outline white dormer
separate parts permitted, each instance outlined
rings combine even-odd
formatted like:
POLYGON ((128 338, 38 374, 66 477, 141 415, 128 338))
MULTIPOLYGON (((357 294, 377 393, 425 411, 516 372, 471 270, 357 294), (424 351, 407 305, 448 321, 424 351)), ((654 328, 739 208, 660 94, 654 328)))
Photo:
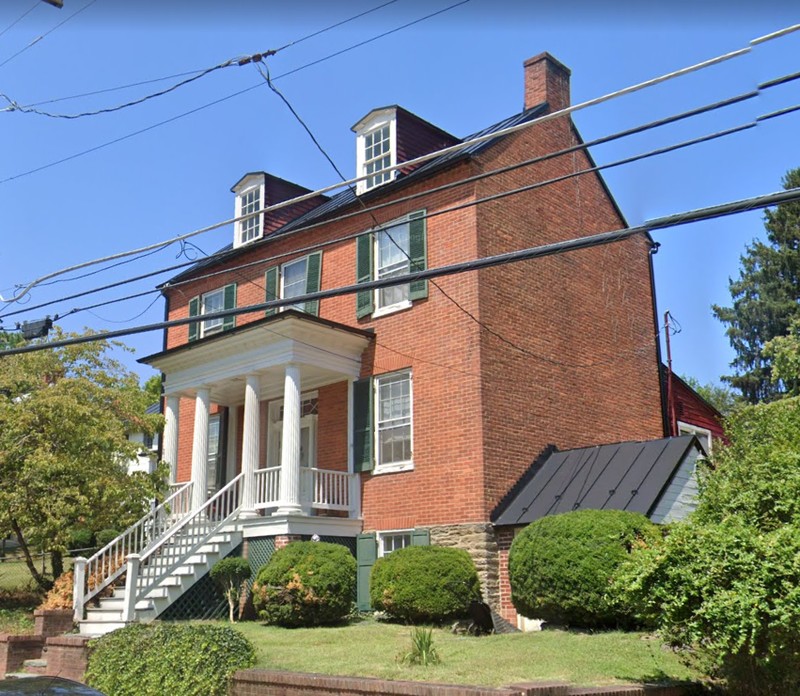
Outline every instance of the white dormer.
POLYGON ((397 164, 397 109, 393 106, 373 110, 351 128, 357 135, 357 175, 369 177, 357 183, 357 193, 360 194, 382 184, 394 180, 397 170, 379 173, 383 170, 397 164))
POLYGON ((262 172, 246 174, 231 190, 236 194, 235 214, 237 218, 247 215, 249 216, 235 223, 233 245, 236 248, 262 238, 264 233, 264 215, 262 211, 266 204, 266 195, 265 186, 266 174, 262 172))

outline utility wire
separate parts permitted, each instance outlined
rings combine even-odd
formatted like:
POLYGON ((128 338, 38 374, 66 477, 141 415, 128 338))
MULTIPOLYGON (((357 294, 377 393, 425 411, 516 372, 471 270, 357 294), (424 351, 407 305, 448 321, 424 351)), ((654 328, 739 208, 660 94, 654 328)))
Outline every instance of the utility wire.
MULTIPOLYGON (((637 235, 696 222, 718 218, 800 200, 800 187, 774 193, 757 196, 652 219, 640 225, 528 248, 436 268, 431 268, 391 278, 387 278, 310 293, 286 299, 279 299, 202 315, 204 320, 211 320, 289 306, 303 302, 353 294, 358 292, 406 284, 415 281, 474 271, 501 265, 605 245, 637 235)), ((122 329, 49 342, 36 343, 0 351, 0 357, 44 350, 150 332, 198 322, 198 317, 187 317, 122 329)))
MULTIPOLYGON (((466 147, 525 129, 533 126, 646 88, 711 66, 747 53, 752 49, 748 46, 624 88, 542 116, 523 123, 463 142, 451 147, 441 149, 391 167, 386 168, 381 172, 390 172, 401 168, 414 166, 451 152, 457 152, 466 147)), ((134 250, 119 253, 66 268, 46 275, 32 281, 13 297, 7 299, 0 296, 0 301, 7 303, 17 301, 44 280, 91 265, 140 253, 218 228, 268 211, 279 209, 358 182, 375 174, 348 179, 344 182, 326 187, 272 206, 268 206, 255 213, 227 220, 178 237, 134 250)), ((799 29, 799 24, 753 41, 762 42, 799 29)), ((9 179, 0 180, 1 184, 9 179)), ((461 2, 446 9, 451 9, 461 2)))
MULTIPOLYGON (((169 75, 87 92, 35 102, 25 105, 27 107, 36 107, 54 103, 112 92, 183 77, 194 75, 203 72, 207 68, 195 69, 197 70, 186 71, 169 75)), ((374 12, 398 1, 399 0, 389 0, 389 1, 358 14, 292 41, 280 47, 277 51, 291 47, 374 12)))
POLYGON ((36 8, 39 4, 40 0, 35 0, 33 5, 19 17, 4 29, 0 33, 0 38, 8 31, 21 21, 36 8))
POLYGON ((41 41, 56 30, 83 12, 96 2, 98 0, 90 0, 88 3, 78 10, 64 19, 49 30, 36 38, 20 50, 15 53, 0 64, 0 69, 12 60, 20 55, 41 41))
MULTIPOLYGON (((589 173, 603 170, 662 154, 733 134, 753 127, 754 123, 750 122, 742 125, 605 164, 588 168, 499 193, 425 214, 420 219, 427 219, 519 193, 528 191, 589 173)), ((305 247, 285 252, 230 268, 195 276, 186 280, 168 283, 164 287, 175 288, 188 284, 236 271, 240 272, 248 268, 274 262, 281 258, 307 253, 354 239, 364 233, 360 231, 305 247)), ((132 278, 119 281, 97 288, 11 312, 0 314, 0 319, 25 313, 61 302, 110 289, 192 265, 194 260, 149 272, 132 278)), ((386 205, 381 204, 371 208, 293 230, 283 235, 276 235, 272 240, 299 233, 322 224, 333 224, 339 220, 362 214, 386 205)), ((427 195, 475 179, 471 178, 422 192, 427 195)), ((517 168, 520 163, 481 174, 480 178, 494 175, 509 168, 517 168)), ((528 160, 522 164, 537 162, 561 153, 551 153, 545 156, 528 160)), ((146 293, 139 293, 112 300, 118 302, 139 297, 146 293)), ((376 222, 377 227, 373 232, 387 229, 376 222)), ((656 123, 672 122, 674 116, 668 118, 656 123)), ((604 141, 613 136, 605 136, 597 140, 604 141)), ((586 148, 595 141, 581 145, 586 148)), ((739 101, 738 97, 725 102, 739 101)), ((755 120, 773 117, 769 115, 755 120)), ((572 151, 576 146, 564 149, 572 151)), ((70 314, 83 309, 71 310, 70 314)), ((398 199, 393 204, 406 200, 398 199)), ((147 292, 158 292, 156 288, 147 292)), ((638 131, 641 127, 632 129, 638 131)))
MULTIPOLYGON (((251 91, 263 86, 262 82, 253 85, 179 114, 146 127, 46 164, 19 173, 0 180, 0 185, 25 177, 89 154, 163 126, 251 91)), ((435 12, 429 14, 389 31, 373 37, 274 77, 274 81, 326 61, 374 41, 455 8, 469 0, 462 1, 435 12)))

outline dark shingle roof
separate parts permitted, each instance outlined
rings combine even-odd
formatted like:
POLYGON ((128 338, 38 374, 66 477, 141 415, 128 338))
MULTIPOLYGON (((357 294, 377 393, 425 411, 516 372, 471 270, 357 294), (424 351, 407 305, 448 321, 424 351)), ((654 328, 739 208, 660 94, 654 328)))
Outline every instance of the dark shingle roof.
MULTIPOLYGON (((278 235, 287 233, 314 222, 318 222, 355 203, 357 199, 353 189, 348 188, 333 196, 329 200, 270 233, 263 240, 234 249, 232 243, 227 245, 169 280, 165 285, 189 277, 202 269, 213 266, 263 243, 278 235)), ((400 175, 392 182, 384 184, 361 196, 361 200, 368 200, 375 196, 392 192, 407 184, 445 168, 458 161, 477 155, 490 148, 505 136, 499 137, 470 145, 460 150, 442 155, 422 164, 408 174, 400 175)), ((546 109, 546 103, 542 103, 503 120, 468 136, 464 140, 469 140, 529 121, 542 115, 546 109)))
POLYGON ((535 471, 524 486, 509 500, 505 500, 491 516, 497 526, 527 524, 545 516, 580 509, 606 509, 625 510, 648 514, 656 504, 686 455, 693 446, 698 447, 693 435, 641 442, 626 442, 550 453, 543 462, 538 460, 534 464, 535 471))

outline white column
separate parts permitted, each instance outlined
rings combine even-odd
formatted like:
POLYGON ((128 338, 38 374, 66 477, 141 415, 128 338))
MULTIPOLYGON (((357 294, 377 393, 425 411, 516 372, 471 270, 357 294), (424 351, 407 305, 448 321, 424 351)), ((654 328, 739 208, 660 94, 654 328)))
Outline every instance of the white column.
POLYGON ((127 623, 135 621, 136 617, 136 610, 135 610, 137 590, 137 584, 140 565, 140 555, 133 553, 127 556, 127 565, 125 585, 125 596, 122 613, 122 620, 127 623))
POLYGON ((238 406, 229 406, 227 420, 228 422, 227 428, 226 469, 226 474, 225 481, 229 482, 236 476, 237 468, 238 440, 238 406))
POLYGON ((192 470, 191 479, 193 483, 192 498, 192 510, 198 509, 206 502, 207 496, 208 441, 209 407, 209 390, 205 388, 199 388, 196 393, 192 456, 192 470))
POLYGON ((242 474, 243 472, 241 513, 243 517, 255 516, 255 471, 258 465, 260 436, 259 429, 260 414, 259 409, 259 402, 260 382, 257 374, 249 374, 246 379, 243 432, 242 459, 242 474))
POLYGON ((74 578, 73 587, 73 616, 76 623, 84 619, 84 598, 86 590, 86 573, 87 559, 83 557, 76 557, 73 561, 73 574, 74 578))
POLYGON ((300 500, 300 431, 301 409, 300 370, 298 366, 293 364, 288 364, 285 369, 285 373, 282 436, 280 489, 280 506, 274 515, 297 514, 301 512, 300 500))
POLYGON ((347 401, 348 405, 347 420, 348 466, 348 471, 350 475, 349 486, 349 505, 348 516, 351 518, 359 518, 361 514, 361 480, 359 475, 355 473, 353 430, 354 408, 354 379, 349 379, 347 401))
POLYGON ((166 400, 164 436, 162 452, 163 458, 169 465, 169 483, 173 484, 177 482, 178 449, 178 429, 179 407, 179 396, 167 395, 166 400))

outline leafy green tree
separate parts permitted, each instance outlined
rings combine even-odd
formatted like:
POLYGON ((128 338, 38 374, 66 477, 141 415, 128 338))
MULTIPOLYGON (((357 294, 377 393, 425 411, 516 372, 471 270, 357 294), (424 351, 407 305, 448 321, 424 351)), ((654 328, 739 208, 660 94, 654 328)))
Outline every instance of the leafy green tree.
POLYGON ((144 383, 143 388, 151 404, 159 402, 161 397, 162 385, 161 375, 155 374, 148 378, 144 383))
MULTIPOLYGON (((792 387, 782 380, 774 381, 772 377, 772 359, 762 352, 764 345, 773 338, 785 335, 793 319, 800 317, 800 202, 783 203, 765 213, 766 242, 754 241, 741 258, 740 278, 728 281, 733 302, 731 307, 712 306, 715 316, 727 326, 726 333, 737 356, 731 364, 736 374, 722 378, 742 393, 749 403, 778 398, 792 387)), ((788 172, 782 181, 785 189, 800 187, 800 168, 788 172)))
POLYGON ((50 582, 33 563, 33 550, 52 552, 54 577, 63 572, 62 554, 67 550, 73 529, 80 527, 92 529, 123 528, 142 515, 150 500, 157 494, 163 473, 127 475, 127 461, 136 455, 138 445, 127 440, 126 432, 153 433, 160 425, 160 416, 145 415, 148 397, 138 384, 138 378, 109 356, 109 344, 99 341, 0 358, 0 531, 10 531, 17 538, 34 581, 45 590, 50 582))
POLYGON ((786 335, 773 338, 765 344, 763 351, 764 356, 772 361, 773 366, 772 373, 772 381, 779 381, 788 386, 790 394, 796 396, 800 393, 800 346, 800 318, 793 320, 786 335))
POLYGON ((709 673, 726 678, 730 693, 745 696, 774 696, 800 692, 800 398, 787 398, 738 409, 727 419, 726 431, 731 443, 716 448, 713 468, 707 468, 703 476, 698 509, 686 522, 675 524, 662 544, 636 550, 616 581, 630 601, 637 605, 641 616, 654 622, 669 641, 701 659, 709 673))
POLYGON ((699 380, 693 377, 682 376, 681 378, 685 382, 707 402, 724 416, 729 415, 736 407, 744 402, 743 398, 728 387, 710 382, 702 385, 699 380))

